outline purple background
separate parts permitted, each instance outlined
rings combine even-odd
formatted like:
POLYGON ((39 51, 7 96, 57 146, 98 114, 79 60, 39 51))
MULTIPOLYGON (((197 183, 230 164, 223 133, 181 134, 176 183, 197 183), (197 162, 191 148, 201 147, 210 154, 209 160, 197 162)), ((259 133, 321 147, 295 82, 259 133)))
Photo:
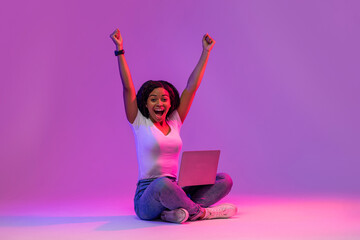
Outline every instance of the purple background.
POLYGON ((359 168, 360 150, 359 72, 360 54, 359 11, 360 3, 356 1, 236 1, 129 1, 7 1, 0 8, 1 39, 0 106, 0 202, 13 201, 38 201, 42 199, 74 199, 108 197, 132 197, 137 179, 137 166, 134 139, 124 113, 121 84, 116 59, 113 54, 114 45, 108 35, 118 27, 122 33, 126 55, 136 89, 147 79, 163 79, 172 82, 181 93, 202 52, 201 37, 208 32, 216 41, 203 80, 182 130, 184 150, 222 149, 219 171, 229 172, 234 180, 233 194, 360 194, 359 168))

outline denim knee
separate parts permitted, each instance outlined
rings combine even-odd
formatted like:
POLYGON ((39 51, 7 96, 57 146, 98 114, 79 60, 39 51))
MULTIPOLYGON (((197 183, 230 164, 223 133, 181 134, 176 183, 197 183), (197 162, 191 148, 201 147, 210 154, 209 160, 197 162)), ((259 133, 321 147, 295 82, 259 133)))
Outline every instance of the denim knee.
POLYGON ((223 183, 226 187, 230 191, 233 185, 233 181, 229 174, 225 173, 218 173, 216 177, 217 179, 222 180, 223 183))
POLYGON ((138 217, 143 220, 151 220, 155 219, 159 217, 162 211, 166 209, 159 200, 160 195, 164 192, 171 188, 173 184, 171 179, 166 177, 162 177, 154 180, 149 184, 147 192, 136 198, 136 196, 134 202, 135 207, 135 211, 138 217))

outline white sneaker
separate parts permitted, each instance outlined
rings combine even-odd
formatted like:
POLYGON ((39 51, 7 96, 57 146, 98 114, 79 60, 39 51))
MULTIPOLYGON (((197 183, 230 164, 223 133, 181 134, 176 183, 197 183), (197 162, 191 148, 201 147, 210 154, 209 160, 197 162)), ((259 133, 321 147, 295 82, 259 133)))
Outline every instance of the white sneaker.
POLYGON ((183 208, 178 208, 178 209, 167 211, 163 211, 161 214, 161 219, 164 221, 175 223, 182 223, 188 220, 189 214, 187 210, 183 208))
POLYGON ((213 207, 205 208, 206 212, 204 217, 201 219, 203 220, 221 218, 229 218, 233 216, 237 213, 237 207, 234 205, 229 203, 225 203, 213 207))

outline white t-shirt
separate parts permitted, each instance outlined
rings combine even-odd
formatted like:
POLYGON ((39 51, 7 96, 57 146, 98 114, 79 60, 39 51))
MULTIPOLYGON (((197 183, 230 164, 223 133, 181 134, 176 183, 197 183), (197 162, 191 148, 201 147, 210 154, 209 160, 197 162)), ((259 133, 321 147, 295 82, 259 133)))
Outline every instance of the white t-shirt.
POLYGON ((179 115, 176 109, 169 117, 167 122, 171 130, 169 134, 165 136, 153 123, 150 119, 143 116, 139 110, 133 124, 130 124, 135 137, 136 148, 139 170, 139 180, 144 179, 161 177, 166 176, 176 177, 178 169, 178 160, 182 145, 182 141, 179 133, 182 123, 179 115))

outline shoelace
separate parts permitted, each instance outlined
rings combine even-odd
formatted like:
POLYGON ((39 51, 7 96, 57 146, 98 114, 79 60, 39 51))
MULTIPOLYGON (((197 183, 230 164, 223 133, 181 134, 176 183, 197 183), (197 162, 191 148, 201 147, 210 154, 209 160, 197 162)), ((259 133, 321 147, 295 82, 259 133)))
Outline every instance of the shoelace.
POLYGON ((223 206, 216 208, 217 207, 213 208, 210 208, 208 211, 209 214, 208 217, 213 218, 222 217, 226 216, 226 211, 228 208, 224 206, 223 206))

